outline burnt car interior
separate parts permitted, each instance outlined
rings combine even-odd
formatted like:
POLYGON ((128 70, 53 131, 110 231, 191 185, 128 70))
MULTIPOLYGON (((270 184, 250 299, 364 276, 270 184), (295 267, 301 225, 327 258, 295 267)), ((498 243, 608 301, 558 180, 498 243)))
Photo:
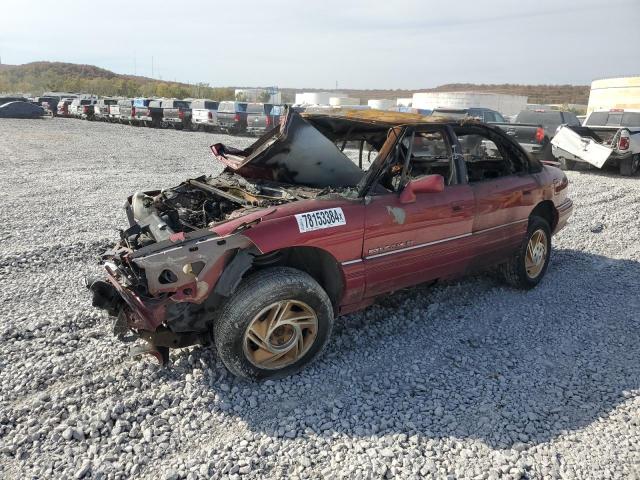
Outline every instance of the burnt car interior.
POLYGON ((467 173, 467 181, 471 183, 494 179, 514 174, 530 172, 529 161, 523 153, 513 148, 509 143, 504 141, 500 136, 491 130, 475 125, 467 124, 453 127, 461 147, 467 173))

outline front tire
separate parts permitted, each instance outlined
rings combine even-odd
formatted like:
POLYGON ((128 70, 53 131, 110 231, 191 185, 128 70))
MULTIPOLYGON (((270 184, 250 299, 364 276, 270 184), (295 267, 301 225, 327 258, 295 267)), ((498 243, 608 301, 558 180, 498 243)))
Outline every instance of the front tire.
POLYGON ((333 309, 328 295, 315 279, 300 270, 287 267, 277 267, 258 271, 243 281, 233 295, 224 303, 214 323, 214 340, 218 354, 227 369, 236 376, 252 379, 280 378, 296 373, 321 352, 330 336, 333 323, 333 309))
POLYGON ((511 286, 522 289, 530 289, 536 287, 545 275, 549 263, 551 250, 551 231, 548 222, 543 218, 536 216, 532 216, 529 221, 527 232, 522 244, 515 255, 507 262, 500 267, 503 278, 511 286))
POLYGON ((622 159, 619 164, 620 174, 624 176, 633 176, 637 174, 640 169, 640 154, 634 155, 628 158, 622 159))

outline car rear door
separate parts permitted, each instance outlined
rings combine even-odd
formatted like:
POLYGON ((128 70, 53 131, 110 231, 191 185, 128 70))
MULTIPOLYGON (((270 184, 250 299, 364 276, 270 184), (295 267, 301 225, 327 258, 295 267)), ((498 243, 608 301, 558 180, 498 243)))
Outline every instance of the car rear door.
POLYGON ((470 266, 473 269, 493 264, 505 258, 513 251, 519 247, 526 232, 531 211, 542 199, 542 190, 533 176, 528 173, 528 158, 518 145, 489 128, 481 125, 465 125, 454 127, 463 157, 466 177, 474 196, 475 214, 472 230, 472 241, 470 247, 474 253, 470 266))
POLYGON ((447 129, 432 127, 428 132, 406 133, 402 141, 398 144, 365 209, 365 230, 363 248, 363 257, 365 264, 366 287, 365 296, 369 297, 434 279, 457 276, 465 269, 469 259, 469 252, 466 246, 470 239, 474 215, 474 199, 472 189, 460 180, 447 129), (436 193, 418 193, 414 203, 404 203, 399 199, 403 183, 413 178, 418 178, 425 174, 442 174, 445 179, 444 191, 436 193), (398 178, 399 171, 400 165, 406 165, 398 178))

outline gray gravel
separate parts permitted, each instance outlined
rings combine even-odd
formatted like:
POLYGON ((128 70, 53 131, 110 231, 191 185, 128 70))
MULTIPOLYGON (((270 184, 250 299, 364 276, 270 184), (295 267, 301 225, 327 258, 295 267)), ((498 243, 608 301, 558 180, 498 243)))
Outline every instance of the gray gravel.
POLYGON ((0 377, 0 478, 146 478, 150 479, 245 478, 640 478, 640 296, 640 178, 622 178, 611 172, 573 172, 569 174, 576 211, 570 226, 557 237, 547 278, 530 293, 508 289, 487 274, 432 288, 418 287, 392 296, 365 311, 339 319, 325 355, 299 375, 276 382, 248 383, 229 376, 211 350, 196 348, 173 351, 170 369, 160 369, 150 362, 129 360, 125 346, 112 338, 108 319, 91 307, 82 277, 98 271, 94 255, 112 242, 126 221, 121 207, 126 196, 139 189, 173 186, 188 177, 215 170, 207 147, 216 140, 246 145, 252 140, 200 133, 155 130, 74 120, 52 119, 35 121, 0 120, 0 377))

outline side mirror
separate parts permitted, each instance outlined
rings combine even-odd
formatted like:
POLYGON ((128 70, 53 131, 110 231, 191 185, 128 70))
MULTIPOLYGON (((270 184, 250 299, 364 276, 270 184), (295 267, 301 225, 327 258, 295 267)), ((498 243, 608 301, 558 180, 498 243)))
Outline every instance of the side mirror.
POLYGON ((433 175, 429 175, 409 181, 400 194, 400 203, 405 204, 416 202, 416 194, 421 193, 438 193, 444 191, 444 178, 440 175, 435 174, 433 175))

